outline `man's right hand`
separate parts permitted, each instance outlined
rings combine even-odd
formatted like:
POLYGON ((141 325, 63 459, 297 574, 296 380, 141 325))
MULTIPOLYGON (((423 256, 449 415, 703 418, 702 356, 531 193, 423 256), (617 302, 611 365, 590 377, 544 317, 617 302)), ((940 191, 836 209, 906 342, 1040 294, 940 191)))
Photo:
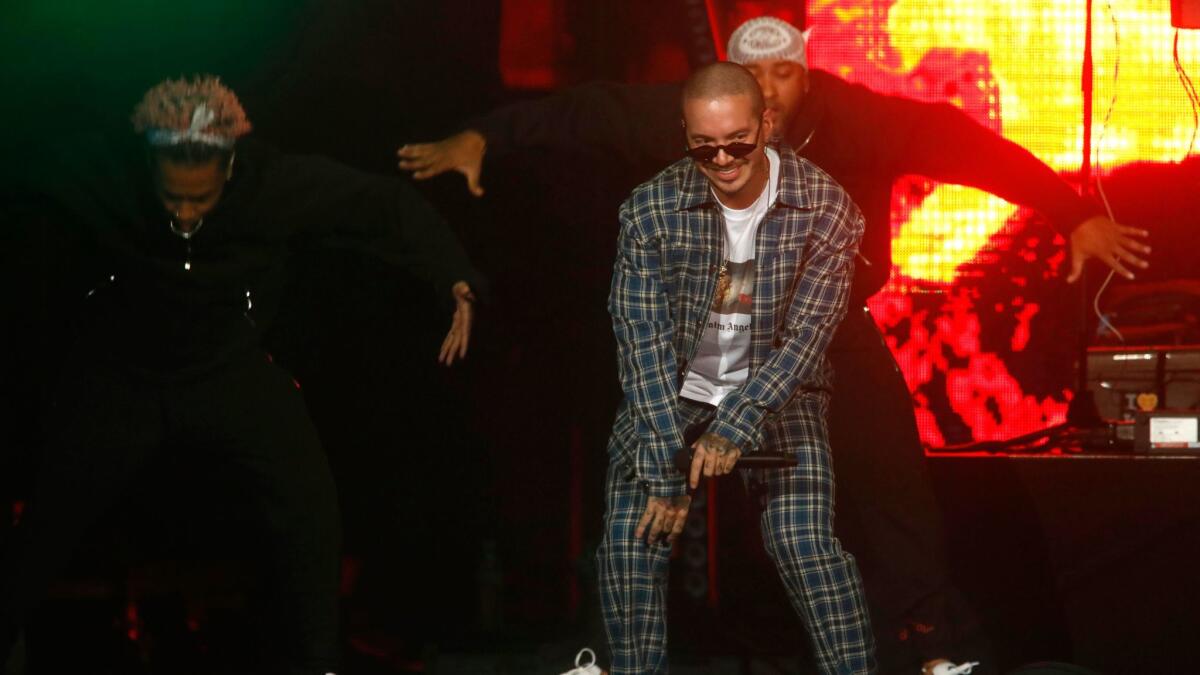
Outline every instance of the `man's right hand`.
POLYGON ((483 159, 486 149, 486 139, 480 132, 471 129, 467 130, 433 143, 409 144, 400 147, 396 153, 399 159, 398 165, 401 170, 412 171, 415 179, 422 180, 434 177, 450 170, 459 171, 466 179, 468 188, 472 195, 479 197, 483 195, 484 191, 479 182, 483 159))
POLYGON ((667 545, 672 545, 683 531, 691 501, 690 495, 663 498, 649 497, 646 509, 638 523, 635 533, 636 539, 642 539, 644 535, 647 543, 652 545, 665 536, 667 545))

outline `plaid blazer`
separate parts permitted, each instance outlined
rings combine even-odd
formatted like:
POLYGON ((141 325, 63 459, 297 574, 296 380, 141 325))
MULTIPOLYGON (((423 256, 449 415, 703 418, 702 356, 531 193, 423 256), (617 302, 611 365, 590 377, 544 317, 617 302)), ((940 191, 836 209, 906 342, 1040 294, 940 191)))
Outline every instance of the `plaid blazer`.
MULTIPOLYGON (((608 305, 618 346, 619 373, 624 395, 609 442, 610 460, 622 462, 653 497, 684 495, 684 478, 672 465, 673 454, 685 445, 678 410, 680 387, 708 322, 724 252, 723 215, 708 182, 690 159, 683 159, 635 189, 620 209, 620 235, 608 305)), ((798 437, 788 426, 788 408, 801 392, 828 390, 831 376, 823 353, 844 312, 855 258, 863 230, 862 214, 840 186, 824 172, 782 145, 777 147, 782 161, 777 199, 759 226, 755 242, 757 278, 753 302, 749 379, 722 401, 708 430, 729 439, 746 454, 768 446, 776 451, 795 450, 799 442, 827 443, 826 439, 798 437)))

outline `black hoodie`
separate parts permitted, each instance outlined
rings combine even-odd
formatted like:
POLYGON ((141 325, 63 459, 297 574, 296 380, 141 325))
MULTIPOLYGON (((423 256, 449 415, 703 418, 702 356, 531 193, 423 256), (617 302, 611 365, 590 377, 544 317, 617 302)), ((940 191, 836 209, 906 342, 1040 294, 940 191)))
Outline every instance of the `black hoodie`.
POLYGON ((170 230, 168 215, 156 197, 144 149, 135 136, 118 143, 106 138, 80 141, 48 155, 26 177, 7 209, 34 211, 67 234, 56 245, 50 274, 71 275, 91 286, 78 312, 79 341, 91 353, 158 374, 180 377, 203 371, 257 348, 277 305, 285 282, 285 264, 291 252, 308 245, 348 247, 364 251, 403 267, 431 285, 437 296, 449 302, 453 283, 465 279, 477 293, 484 291, 482 278, 473 268, 455 236, 429 204, 403 179, 369 175, 320 157, 286 155, 248 139, 239 143, 232 174, 216 207, 204 217, 202 226, 188 242, 170 230))

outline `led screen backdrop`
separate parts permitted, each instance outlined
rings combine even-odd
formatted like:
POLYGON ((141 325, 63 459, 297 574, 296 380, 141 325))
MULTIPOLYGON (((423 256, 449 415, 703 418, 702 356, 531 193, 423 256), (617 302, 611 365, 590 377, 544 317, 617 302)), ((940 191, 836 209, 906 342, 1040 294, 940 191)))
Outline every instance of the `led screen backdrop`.
MULTIPOLYGON (((1071 395, 1079 297, 1061 281, 1069 265, 1061 238, 1036 216, 977 190, 910 177, 896 186, 893 195, 893 242, 895 267, 890 285, 869 303, 914 395, 923 440, 931 446, 1010 437, 1062 421, 1071 395)), ((985 126, 1024 146, 1075 184, 1083 154, 1081 74, 1087 4, 1082 0, 866 0, 814 0, 805 10, 812 33, 809 51, 811 65, 878 90, 924 100, 952 102, 985 126)), ((1193 109, 1173 63, 1169 4, 1166 0, 1096 1, 1094 8, 1095 109, 1093 119, 1094 158, 1102 176, 1134 161, 1177 162, 1186 155, 1193 132, 1193 109)), ((1180 31, 1179 58, 1187 73, 1200 71, 1200 35, 1180 31)), ((737 6, 737 14, 761 10, 788 18, 789 3, 748 3, 737 6)))

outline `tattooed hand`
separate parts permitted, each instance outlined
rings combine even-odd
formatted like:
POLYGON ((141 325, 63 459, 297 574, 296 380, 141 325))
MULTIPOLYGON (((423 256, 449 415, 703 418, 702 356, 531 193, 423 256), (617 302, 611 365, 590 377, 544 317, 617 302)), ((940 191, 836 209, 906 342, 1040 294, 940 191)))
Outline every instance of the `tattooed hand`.
POLYGON ((693 490, 698 486, 701 475, 710 477, 728 474, 732 471, 738 459, 741 455, 741 451, 729 440, 715 433, 705 433, 692 445, 693 451, 689 484, 693 490))
POLYGON ((645 538, 648 544, 653 545, 665 537, 667 545, 672 545, 683 531, 691 501, 690 496, 682 496, 661 498, 649 497, 646 509, 639 522, 635 531, 635 538, 640 539, 645 538))

